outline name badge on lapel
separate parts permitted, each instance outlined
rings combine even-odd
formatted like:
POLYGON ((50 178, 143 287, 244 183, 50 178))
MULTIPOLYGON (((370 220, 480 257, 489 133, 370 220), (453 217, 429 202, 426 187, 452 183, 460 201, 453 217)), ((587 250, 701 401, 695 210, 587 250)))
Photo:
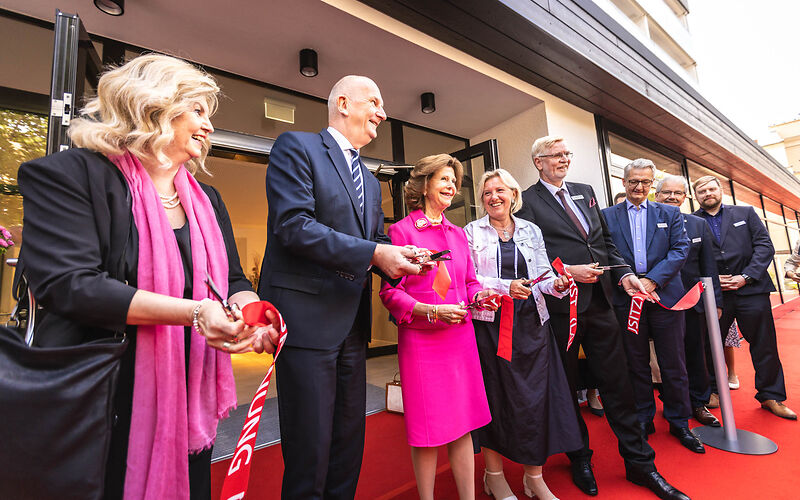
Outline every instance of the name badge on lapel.
POLYGON ((746 221, 742 220, 743 221, 739 221, 733 224, 733 227, 738 227, 742 225, 746 224, 746 221))
POLYGON ((657 225, 658 228, 667 228, 668 226, 668 224, 663 222, 658 222, 657 225))
POLYGON ((581 194, 577 194, 579 195, 572 195, 571 198, 573 200, 583 200, 584 198, 585 197, 581 194))
POLYGON ((692 241, 692 243, 698 243, 702 242, 702 238, 700 237, 696 237, 698 238, 694 238, 690 241, 692 241))

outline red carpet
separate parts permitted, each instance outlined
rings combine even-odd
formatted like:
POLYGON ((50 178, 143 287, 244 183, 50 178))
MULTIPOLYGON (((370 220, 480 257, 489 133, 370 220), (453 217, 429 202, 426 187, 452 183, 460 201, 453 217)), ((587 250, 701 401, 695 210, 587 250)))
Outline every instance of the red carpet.
MULTIPOLYGON (((781 419, 761 409, 753 397, 753 371, 746 343, 742 347, 736 350, 736 368, 742 388, 732 392, 737 428, 759 433, 778 443, 778 453, 765 456, 752 456, 729 453, 707 447, 706 455, 698 455, 686 450, 669 434, 667 421, 656 417, 656 433, 649 438, 656 452, 656 466, 670 482, 696 500, 739 499, 798 499, 800 493, 800 423, 781 419)), ((382 412, 367 418, 365 454, 356 499, 418 499, 402 416, 382 412)), ((605 420, 586 412, 584 417, 590 430, 592 447, 595 451, 593 461, 600 494, 597 498, 618 499, 656 498, 646 490, 624 480, 624 465, 617 451, 617 443, 605 420)), ((780 353, 784 368, 788 396, 787 405, 798 412, 800 407, 800 303, 783 306, 775 311, 780 353)), ((277 445, 255 452, 248 496, 250 500, 279 498, 282 465, 280 447, 277 445)), ((545 468, 545 477, 551 490, 562 500, 586 498, 571 482, 568 461, 563 454, 551 458, 545 468)), ((435 497, 441 499, 457 499, 456 491, 445 453, 442 449, 440 454, 435 497)), ((506 475, 516 495, 522 500, 522 467, 507 463, 506 475)), ((218 498, 228 461, 212 464, 212 498, 218 498)), ((488 498, 482 491, 479 472, 483 470, 482 456, 476 455, 476 488, 478 500, 488 498)), ((711 410, 720 418, 720 409, 711 410)))

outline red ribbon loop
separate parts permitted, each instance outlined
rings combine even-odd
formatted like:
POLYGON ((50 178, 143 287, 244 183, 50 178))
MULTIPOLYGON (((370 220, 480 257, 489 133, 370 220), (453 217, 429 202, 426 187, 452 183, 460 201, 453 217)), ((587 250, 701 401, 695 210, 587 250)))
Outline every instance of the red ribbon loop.
POLYGON ((222 489, 220 500, 236 500, 244 498, 248 488, 250 468, 254 451, 256 437, 271 376, 274 370, 275 362, 287 337, 287 329, 282 317, 277 309, 270 303, 266 301, 258 301, 246 305, 242 310, 244 322, 251 326, 269 326, 271 323, 266 315, 267 310, 273 312, 278 318, 280 326, 280 335, 278 345, 274 353, 272 362, 250 405, 245 422, 234 452, 222 489))
MULTIPOLYGON (((640 318, 644 301, 649 297, 653 297, 649 294, 638 292, 631 297, 631 305, 628 318, 627 330, 638 335, 640 318)), ((681 311, 689 309, 695 306, 699 300, 703 290, 703 286, 701 282, 697 282, 674 306, 670 307, 665 306, 659 301, 655 302, 665 309, 675 311, 681 311)))

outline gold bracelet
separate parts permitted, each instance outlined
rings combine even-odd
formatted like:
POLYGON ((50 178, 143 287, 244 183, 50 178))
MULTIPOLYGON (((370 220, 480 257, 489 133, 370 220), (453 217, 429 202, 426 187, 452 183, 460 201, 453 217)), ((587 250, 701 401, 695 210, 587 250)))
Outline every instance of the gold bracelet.
POLYGON ((438 321, 438 307, 437 305, 433 305, 433 314, 434 322, 438 321))
POLYGON ((202 299, 194 309, 192 313, 192 324, 195 331, 200 335, 204 337, 205 336, 199 325, 199 321, 198 321, 200 310, 202 306, 204 301, 210 301, 210 299, 202 299))

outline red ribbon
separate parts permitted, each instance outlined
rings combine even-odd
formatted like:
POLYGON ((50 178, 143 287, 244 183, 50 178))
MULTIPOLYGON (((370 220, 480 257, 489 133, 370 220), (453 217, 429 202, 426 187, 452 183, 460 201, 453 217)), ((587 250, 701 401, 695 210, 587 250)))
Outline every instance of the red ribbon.
POLYGON ((271 311, 277 315, 280 325, 280 336, 278 344, 273 356, 273 360, 267 371, 266 375, 253 398, 241 433, 223 485, 220 500, 238 500, 244 498, 248 487, 250 468, 259 424, 271 376, 274 370, 275 362, 287 337, 287 329, 282 317, 277 309, 270 303, 265 300, 248 304, 242 310, 243 319, 245 323, 251 326, 267 326, 271 324, 264 313, 271 311))
POLYGON ((572 276, 566 272, 563 262, 557 257, 552 263, 553 267, 559 274, 567 276, 569 283, 569 301, 570 305, 569 312, 569 335, 566 350, 569 350, 575 338, 577 327, 577 314, 578 292, 578 288, 572 276))
MULTIPOLYGON (((644 301, 652 295, 638 292, 631 297, 631 305, 629 313, 627 329, 633 333, 638 335, 639 331, 639 322, 644 301)), ((703 290, 703 286, 701 282, 697 282, 673 307, 664 306, 659 300, 655 302, 665 309, 675 311, 681 311, 689 309, 695 306, 699 300, 703 290)))
POLYGON ((497 356, 511 362, 512 356, 513 333, 514 311, 514 307, 513 298, 507 295, 501 295, 501 315, 499 331, 497 356))

